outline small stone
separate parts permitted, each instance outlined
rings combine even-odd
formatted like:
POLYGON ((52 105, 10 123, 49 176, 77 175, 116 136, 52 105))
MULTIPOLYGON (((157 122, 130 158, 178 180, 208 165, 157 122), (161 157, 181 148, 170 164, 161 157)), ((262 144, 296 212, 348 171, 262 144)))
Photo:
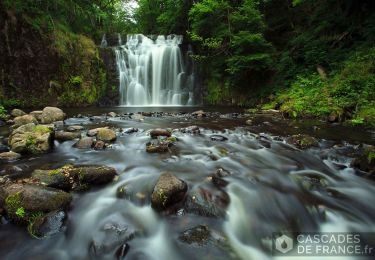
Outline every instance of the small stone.
POLYGON ((161 136, 167 137, 171 137, 171 132, 165 129, 158 128, 156 129, 151 130, 150 135, 153 139, 154 138, 161 136))
POLYGON ((143 120, 144 122, 144 116, 141 114, 133 114, 131 117, 131 119, 142 122, 143 120))
POLYGON ((200 111, 196 111, 192 113, 192 115, 200 118, 201 117, 206 117, 206 112, 202 111, 204 110, 198 110, 200 111))
POLYGON ((327 119, 329 121, 327 122, 333 123, 338 121, 339 117, 339 115, 334 111, 332 112, 331 112, 327 119))
POLYGON ((114 112, 110 112, 109 111, 108 116, 112 117, 116 117, 118 115, 114 112))
POLYGON ((79 125, 72 125, 74 126, 69 126, 67 129, 67 131, 71 132, 75 132, 84 130, 84 127, 79 125))
POLYGON ((250 119, 246 120, 245 124, 248 125, 252 125, 253 123, 254 122, 250 119))
POLYGON ((219 135, 211 135, 210 138, 212 141, 219 141, 221 142, 229 140, 227 139, 229 138, 219 135))
POLYGON ((126 128, 128 129, 124 129, 123 133, 127 134, 131 134, 139 131, 138 128, 126 128))

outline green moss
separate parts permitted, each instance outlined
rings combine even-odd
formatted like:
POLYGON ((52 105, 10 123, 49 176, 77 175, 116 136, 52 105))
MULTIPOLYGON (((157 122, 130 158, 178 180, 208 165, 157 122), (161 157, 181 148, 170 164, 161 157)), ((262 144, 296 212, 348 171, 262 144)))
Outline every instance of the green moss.
POLYGON ((51 133, 53 130, 49 127, 41 125, 36 125, 33 130, 33 132, 39 133, 42 134, 51 133))
POLYGON ((24 208, 23 206, 22 208, 22 195, 20 191, 16 193, 8 196, 5 200, 5 208, 10 219, 15 222, 24 222, 26 217, 26 212, 24 208))
POLYGON ((158 194, 163 206, 166 206, 167 200, 168 202, 168 197, 161 188, 158 192, 158 194))
POLYGON ((30 236, 37 239, 41 239, 43 237, 41 237, 36 233, 38 232, 34 229, 34 225, 36 221, 42 221, 45 215, 43 212, 40 211, 32 213, 28 220, 28 224, 27 229, 30 236))
POLYGON ((28 135, 26 139, 26 147, 32 149, 34 148, 37 142, 37 141, 36 137, 32 135, 28 135))
POLYGON ((24 208, 23 207, 19 207, 16 211, 15 213, 18 217, 23 218, 25 217, 26 213, 24 208))
POLYGON ((55 169, 57 170, 52 170, 48 171, 48 174, 51 176, 63 174, 62 173, 59 169, 55 169))
POLYGON ((372 163, 372 162, 375 158, 375 152, 373 151, 369 151, 367 154, 367 159, 370 164, 372 163))

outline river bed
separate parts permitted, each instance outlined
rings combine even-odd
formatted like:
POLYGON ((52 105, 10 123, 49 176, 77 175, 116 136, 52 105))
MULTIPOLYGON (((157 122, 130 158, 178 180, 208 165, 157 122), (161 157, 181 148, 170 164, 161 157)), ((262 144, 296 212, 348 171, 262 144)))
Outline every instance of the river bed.
MULTIPOLYGON (((55 149, 49 154, 24 157, 13 164, 27 169, 26 174, 35 169, 44 168, 53 169, 68 164, 101 164, 113 167, 117 170, 118 178, 110 184, 80 193, 74 193, 73 203, 62 231, 47 239, 33 239, 25 230, 10 223, 0 225, 0 259, 117 259, 122 250, 127 259, 273 259, 270 247, 273 234, 285 232, 375 232, 375 189, 373 179, 365 177, 357 170, 349 166, 361 145, 375 145, 375 131, 314 120, 295 121, 284 119, 279 115, 246 115, 239 109, 217 108, 203 108, 211 113, 204 117, 194 118, 190 113, 200 108, 195 107, 137 108, 116 108, 104 109, 93 108, 75 109, 65 109, 68 116, 64 126, 81 125, 88 129, 104 125, 119 129, 117 140, 111 147, 103 151, 72 149, 75 141, 55 142, 55 149), (165 214, 157 213, 151 206, 150 197, 157 180, 163 172, 169 172, 188 183, 187 196, 201 199, 200 209, 184 205, 165 214), (174 151, 164 154, 148 154, 144 146, 150 139, 149 130, 160 127, 178 129, 192 125, 200 127, 200 134, 184 133, 175 129, 173 133, 177 140, 174 151), (302 150, 285 142, 288 137, 297 134, 308 134, 319 139, 319 146, 302 150), (152 112, 151 116, 146 116, 141 120, 130 119, 131 113, 152 112), (131 192, 122 198, 118 193, 120 187, 127 187, 131 192), (121 115, 113 118, 103 115, 111 111, 121 115), (137 132, 126 134, 122 129, 137 128, 137 132), (222 136, 223 140, 211 139, 215 135, 222 136), (196 231, 198 239, 190 238, 196 231)), ((2 128, 1 135, 7 135, 7 128, 2 128)))

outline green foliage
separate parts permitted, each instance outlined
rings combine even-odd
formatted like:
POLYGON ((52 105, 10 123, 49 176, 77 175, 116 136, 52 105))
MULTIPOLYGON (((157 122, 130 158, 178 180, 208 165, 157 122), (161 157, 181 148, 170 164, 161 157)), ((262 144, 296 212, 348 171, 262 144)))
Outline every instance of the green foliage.
POLYGON ((79 76, 71 76, 69 82, 72 86, 79 87, 82 85, 83 81, 83 79, 79 76))
POLYGON ((117 0, 96 0, 92 1, 80 0, 72 0, 68 1, 62 0, 45 0, 41 1, 29 0, 4 0, 4 5, 6 9, 10 9, 18 14, 22 14, 30 25, 36 30, 40 32, 53 32, 57 26, 62 26, 76 33, 84 33, 91 36, 98 37, 107 32, 118 32, 122 29, 130 30, 133 24, 131 14, 125 7, 124 3, 129 1, 117 0))
POLYGON ((21 207, 17 209, 15 213, 17 216, 21 218, 25 217, 26 213, 24 208, 22 207, 21 207))
POLYGON ((33 132, 38 132, 36 133, 44 134, 53 132, 53 130, 49 127, 42 125, 36 125, 33 130, 33 132))
POLYGON ((32 135, 28 135, 30 136, 27 136, 26 143, 26 147, 31 148, 29 149, 34 149, 32 148, 36 145, 37 141, 36 137, 32 135))
POLYGON ((5 119, 7 116, 7 110, 3 107, 5 106, 0 105, 0 119, 5 119))

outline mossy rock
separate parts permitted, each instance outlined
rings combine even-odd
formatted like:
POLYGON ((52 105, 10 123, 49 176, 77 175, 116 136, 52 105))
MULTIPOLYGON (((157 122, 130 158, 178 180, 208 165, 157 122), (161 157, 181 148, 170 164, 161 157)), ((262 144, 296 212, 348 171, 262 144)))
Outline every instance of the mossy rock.
POLYGON ((87 166, 79 166, 72 168, 68 170, 71 177, 72 177, 76 180, 81 184, 95 185, 99 185, 106 184, 112 181, 116 175, 117 174, 115 169, 111 167, 105 166, 94 165, 91 165, 87 166))
POLYGON ((65 175, 63 170, 59 169, 55 170, 37 170, 33 171, 32 176, 33 179, 40 181, 41 184, 47 187, 48 187, 65 190, 67 191, 71 189, 72 186, 68 177, 65 175))
POLYGON ((305 134, 297 134, 299 135, 294 135, 287 139, 287 141, 288 143, 297 147, 301 149, 305 149, 313 147, 319 147, 319 143, 318 140, 313 137, 310 136, 305 134))
POLYGON ((361 156, 357 158, 352 161, 351 166, 359 169, 362 171, 367 172, 374 177, 375 173, 375 151, 374 147, 367 147, 369 148, 365 149, 361 156))
POLYGON ((37 213, 46 213, 57 210, 64 210, 69 206, 72 200, 72 196, 68 193, 55 189, 42 186, 26 184, 27 185, 16 184, 12 184, 3 188, 3 195, 5 198, 4 203, 4 207, 10 220, 16 223, 23 224, 27 224, 30 218, 37 213))

